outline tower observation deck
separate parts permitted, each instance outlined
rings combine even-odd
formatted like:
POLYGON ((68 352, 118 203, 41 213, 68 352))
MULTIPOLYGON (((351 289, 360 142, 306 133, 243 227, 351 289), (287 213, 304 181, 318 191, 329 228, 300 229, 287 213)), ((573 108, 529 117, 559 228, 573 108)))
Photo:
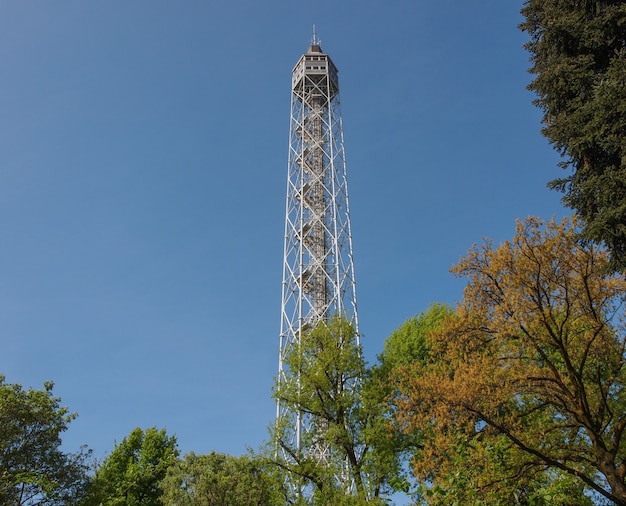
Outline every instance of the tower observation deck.
MULTIPOLYGON (((314 35, 312 43, 293 68, 290 123, 284 248, 278 384, 297 377, 298 372, 289 370, 284 361, 291 348, 297 345, 303 332, 336 316, 341 316, 352 324, 358 345, 359 338, 355 283, 343 133, 340 107, 338 69, 327 53, 322 52, 321 44, 314 35)), ((291 419, 289 425, 292 429, 292 447, 300 449, 301 435, 316 430, 317 421, 277 401, 277 420, 291 419)), ((306 450, 322 458, 325 450, 318 448, 306 450)))

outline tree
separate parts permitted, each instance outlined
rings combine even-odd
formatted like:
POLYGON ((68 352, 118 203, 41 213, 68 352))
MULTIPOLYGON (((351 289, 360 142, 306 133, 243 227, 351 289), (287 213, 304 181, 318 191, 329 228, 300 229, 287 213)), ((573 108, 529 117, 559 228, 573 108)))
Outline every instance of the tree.
MULTIPOLYGON (((407 467, 410 459, 419 466, 422 461, 427 461, 428 471, 419 475, 418 489, 412 495, 417 504, 442 505, 461 504, 465 506, 482 504, 501 505, 525 504, 524 499, 531 499, 533 505, 588 504, 588 500, 578 503, 572 499, 576 488, 571 486, 571 480, 564 480, 553 473, 534 473, 530 476, 518 474, 511 480, 505 481, 510 465, 511 452, 507 445, 493 437, 488 440, 482 434, 482 441, 477 441, 458 430, 453 434, 449 448, 437 447, 432 454, 429 450, 435 435, 429 422, 418 428, 407 429, 406 425, 395 423, 392 439, 395 443, 395 451, 407 467), (480 488, 479 480, 485 481, 487 475, 491 481, 500 483, 497 491, 480 488), (441 462, 436 466, 430 466, 435 461, 441 462)), ((428 334, 439 330, 446 321, 454 316, 452 307, 435 303, 426 311, 408 320, 392 333, 385 343, 384 351, 379 357, 380 364, 377 369, 381 375, 380 383, 386 387, 385 398, 389 404, 388 412, 392 414, 398 412, 398 400, 402 398, 402 392, 409 388, 411 376, 405 372, 419 363, 423 368, 435 364, 441 358, 429 348, 428 334)), ((408 483, 409 477, 405 475, 404 480, 408 483)))
POLYGON ((386 375, 392 374, 400 367, 409 365, 417 361, 424 361, 429 355, 426 337, 428 333, 439 328, 442 321, 453 314, 453 309, 446 304, 435 303, 424 312, 409 319, 391 334, 384 344, 384 351, 379 357, 380 367, 386 370, 386 375))
POLYGON ((586 238, 605 244, 611 252, 613 268, 626 270, 626 4, 621 0, 587 0, 574 2, 569 0, 526 0, 522 12, 526 21, 519 26, 531 36, 526 46, 531 55, 532 67, 530 71, 537 76, 529 87, 538 97, 535 102, 543 111, 543 133, 564 158, 561 166, 573 169, 569 176, 552 181, 550 185, 564 193, 563 202, 575 210, 584 221, 583 233, 586 238))
POLYGON ((364 402, 362 397, 365 362, 355 341, 355 332, 350 323, 343 318, 335 318, 328 322, 322 322, 302 334, 300 340, 285 357, 284 362, 290 371, 297 371, 290 380, 276 384, 274 397, 313 422, 314 429, 300 434, 300 446, 287 436, 295 433, 296 428, 288 426, 293 417, 277 421, 273 436, 283 454, 289 455, 289 459, 278 459, 277 464, 286 470, 295 486, 310 487, 314 490, 311 498, 315 504, 360 504, 370 500, 374 502, 381 491, 381 482, 389 478, 376 470, 376 454, 372 450, 375 443, 368 438, 376 436, 377 431, 369 431, 380 409, 380 405, 373 406, 364 402))
POLYGON ((439 326, 441 321, 454 312, 449 306, 434 303, 427 311, 408 319, 385 340, 384 350, 378 357, 378 363, 370 369, 364 388, 364 396, 382 409, 382 413, 375 417, 370 430, 377 430, 376 444, 372 450, 377 453, 377 462, 388 464, 384 470, 394 492, 402 491, 418 500, 419 496, 418 490, 411 490, 410 461, 421 447, 422 431, 405 431, 404 427, 394 422, 394 413, 397 407, 396 401, 402 390, 401 384, 404 380, 401 372, 404 368, 417 361, 425 361, 429 351, 426 345, 426 334, 439 326))
POLYGON ((277 477, 271 474, 272 468, 262 459, 249 456, 235 457, 213 452, 207 455, 196 455, 192 452, 184 456, 183 460, 177 460, 169 469, 163 484, 164 493, 163 500, 165 504, 182 504, 192 506, 220 506, 224 505, 235 506, 277 506, 286 504, 281 499, 281 483, 277 477))
POLYGON ((626 425, 626 387, 624 310, 622 303, 626 294, 626 280, 607 272, 608 254, 597 246, 579 243, 576 221, 550 222, 544 227, 539 220, 532 218, 518 224, 515 239, 495 248, 488 242, 471 250, 452 271, 469 279, 463 298, 453 317, 445 319, 440 330, 426 334, 430 358, 407 367, 398 406, 398 418, 411 430, 428 431, 420 457, 415 463, 415 474, 425 480, 439 476, 456 477, 467 492, 501 497, 505 504, 516 504, 502 494, 516 484, 525 504, 589 504, 584 488, 619 505, 626 505, 626 448, 623 436, 626 425), (538 503, 537 494, 560 493, 567 487, 575 486, 562 503, 553 499, 538 503))
POLYGON ((167 436, 165 429, 158 430, 154 427, 144 431, 140 428, 135 429, 107 456, 97 470, 91 484, 89 496, 85 504, 89 505, 160 506, 163 492, 162 481, 165 477, 168 468, 178 457, 177 443, 175 436, 167 436))
POLYGON ((5 377, 0 374, 0 503, 8 505, 38 506, 68 504, 74 504, 83 495, 87 478, 85 461, 89 453, 83 450, 76 454, 64 453, 61 449, 61 433, 67 430, 69 424, 76 416, 60 404, 61 399, 53 396, 53 382, 45 382, 43 390, 23 389, 21 385, 5 383, 5 377))

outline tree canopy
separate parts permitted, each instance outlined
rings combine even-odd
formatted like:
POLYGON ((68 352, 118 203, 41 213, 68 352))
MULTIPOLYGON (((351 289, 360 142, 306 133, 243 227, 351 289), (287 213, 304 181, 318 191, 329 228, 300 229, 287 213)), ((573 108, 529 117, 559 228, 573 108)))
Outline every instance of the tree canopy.
POLYGON ((378 362, 367 371, 364 393, 364 398, 371 403, 379 406, 377 413, 372 422, 371 431, 376 433, 376 444, 373 449, 379 462, 378 466, 386 475, 393 491, 401 491, 415 499, 420 498, 419 487, 416 488, 410 470, 410 462, 421 447, 423 435, 421 430, 405 431, 403 425, 394 422, 394 414, 397 408, 397 400, 403 390, 402 383, 407 380, 401 373, 406 367, 418 361, 425 361, 429 354, 426 337, 427 333, 439 327, 442 320, 454 312, 451 307, 440 304, 433 304, 428 310, 407 320, 386 339, 383 352, 378 356, 378 362))
POLYGON ((178 450, 175 436, 167 436, 165 429, 159 430, 154 427, 144 430, 138 427, 120 442, 98 467, 90 485, 90 492, 85 505, 89 506, 93 505, 158 506, 162 504, 161 497, 163 495, 162 482, 166 475, 168 467, 173 464, 178 456, 178 450))
POLYGON ((312 500, 324 504, 359 504, 366 501, 375 502, 390 477, 379 459, 381 454, 374 451, 378 438, 384 437, 376 427, 375 421, 384 406, 382 402, 372 402, 363 395, 363 383, 366 367, 360 348, 356 343, 354 328, 347 320, 337 317, 328 322, 322 322, 302 334, 285 358, 285 363, 290 371, 298 371, 288 381, 277 383, 273 396, 307 419, 312 430, 303 431, 299 444, 288 437, 297 429, 288 425, 294 421, 292 417, 277 421, 273 436, 283 456, 277 463, 287 472, 295 489, 312 488, 312 500))
POLYGON ((571 169, 571 175, 551 181, 552 187, 564 192, 563 202, 577 212, 584 221, 583 233, 587 238, 605 244, 612 253, 612 268, 626 269, 626 4, 621 0, 589 0, 573 2, 569 0, 527 0, 522 11, 525 19, 520 28, 531 36, 526 46, 532 58, 532 71, 536 76, 529 88, 537 94, 536 104, 543 110, 543 133, 564 158, 563 167, 571 169))
POLYGON ((626 280, 607 273, 608 256, 599 246, 579 244, 575 223, 551 221, 544 227, 537 218, 519 222, 516 237, 496 248, 489 242, 474 248, 453 270, 469 279, 462 303, 437 331, 427 333, 428 361, 417 361, 406 368, 402 396, 398 403, 398 418, 412 430, 428 431, 420 457, 415 463, 415 475, 425 481, 458 474, 468 492, 502 494, 502 484, 514 484, 518 494, 541 490, 556 494, 565 484, 576 485, 579 502, 573 502, 572 492, 560 503, 555 500, 538 504, 588 504, 582 489, 592 490, 617 504, 626 505, 626 453, 623 436, 626 425, 626 369, 624 365, 625 334, 622 302, 626 293, 626 280))
POLYGON ((60 399, 52 395, 53 383, 45 382, 43 390, 28 389, 24 390, 21 385, 6 383, 4 376, 0 375, 0 504, 22 506, 42 506, 68 504, 75 502, 83 496, 87 478, 86 458, 89 452, 81 451, 75 454, 65 453, 61 448, 61 433, 67 430, 69 424, 76 416, 60 404, 60 399))
POLYGON ((163 499, 164 504, 183 504, 191 506, 220 506, 224 505, 235 506, 280 506, 285 504, 282 492, 283 483, 280 478, 271 472, 272 468, 264 459, 247 455, 236 457, 213 452, 207 455, 197 455, 191 452, 171 465, 162 484, 164 492, 163 499))

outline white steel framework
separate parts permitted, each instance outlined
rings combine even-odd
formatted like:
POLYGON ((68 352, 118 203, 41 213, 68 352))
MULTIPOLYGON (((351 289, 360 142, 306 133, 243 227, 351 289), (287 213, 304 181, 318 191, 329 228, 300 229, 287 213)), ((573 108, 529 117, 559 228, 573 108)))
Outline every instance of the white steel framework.
MULTIPOLYGON (((288 381, 297 375, 297 371, 289 371, 283 361, 292 346, 297 345, 302 332, 317 323, 338 315, 352 322, 358 346, 359 336, 345 157, 339 94, 338 71, 329 56, 322 52, 321 46, 314 34, 312 43, 293 69, 288 166, 279 360, 278 382, 288 381)), ((300 448, 301 436, 305 431, 316 431, 316 421, 288 406, 281 405, 280 400, 277 405, 277 421, 290 416, 294 434, 290 434, 292 448, 300 448)), ((304 449, 323 459, 327 450, 320 448, 304 449)))

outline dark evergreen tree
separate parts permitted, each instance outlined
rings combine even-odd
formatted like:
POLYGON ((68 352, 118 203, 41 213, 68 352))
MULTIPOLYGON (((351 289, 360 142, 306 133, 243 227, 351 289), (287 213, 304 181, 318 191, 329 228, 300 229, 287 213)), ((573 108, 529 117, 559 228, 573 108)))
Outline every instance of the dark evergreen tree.
POLYGON ((605 244, 611 253, 612 267, 621 270, 626 269, 626 1, 619 0, 526 0, 522 12, 525 19, 520 28, 531 36, 526 46, 531 55, 532 67, 529 71, 537 76, 528 88, 538 94, 535 102, 543 111, 543 133, 563 157, 562 166, 571 171, 568 176, 554 180, 548 185, 562 191, 564 204, 575 210, 584 221, 583 235, 586 239, 605 244))

